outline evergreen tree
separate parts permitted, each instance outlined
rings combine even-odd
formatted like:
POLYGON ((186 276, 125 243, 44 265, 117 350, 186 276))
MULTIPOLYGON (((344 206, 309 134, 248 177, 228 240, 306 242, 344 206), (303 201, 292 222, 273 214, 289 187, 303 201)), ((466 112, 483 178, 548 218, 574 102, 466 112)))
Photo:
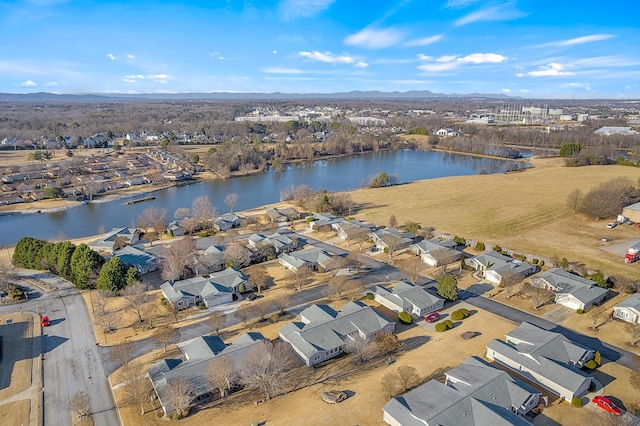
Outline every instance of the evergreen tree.
POLYGON ((444 275, 438 279, 438 285, 437 294, 447 300, 455 301, 458 297, 457 281, 454 276, 448 275, 444 275))
POLYGON ((70 280, 72 275, 71 268, 71 260, 76 247, 73 243, 67 241, 65 242, 60 242, 56 244, 57 252, 57 274, 63 278, 70 280))
POLYGON ((118 257, 114 256, 107 262, 103 265, 100 271, 97 284, 97 288, 100 290, 104 290, 116 292, 126 287, 127 283, 127 275, 128 269, 126 266, 118 257))
POLYGON ((85 244, 81 244, 76 248, 71 257, 71 280, 78 289, 88 289, 90 286, 89 279, 91 275, 99 270, 104 263, 104 259, 96 252, 92 250, 85 244))
POLYGON ((125 280, 127 286, 137 281, 141 281, 142 278, 140 273, 133 267, 129 267, 127 271, 125 280))

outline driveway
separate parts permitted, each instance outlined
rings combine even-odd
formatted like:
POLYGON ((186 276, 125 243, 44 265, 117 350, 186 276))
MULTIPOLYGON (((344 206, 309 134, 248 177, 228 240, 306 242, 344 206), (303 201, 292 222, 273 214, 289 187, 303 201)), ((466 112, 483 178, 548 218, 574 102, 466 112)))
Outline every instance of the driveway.
POLYGON ((29 280, 42 281, 56 290, 46 290, 34 287, 27 282, 32 299, 20 304, 0 307, 0 312, 7 313, 19 310, 32 311, 49 316, 52 325, 43 329, 44 373, 43 381, 44 391, 44 424, 55 426, 72 424, 72 412, 68 404, 77 391, 85 391, 89 397, 93 423, 97 426, 111 426, 120 424, 109 384, 100 358, 90 317, 85 302, 78 290, 66 281, 47 273, 37 271, 19 270, 19 274, 29 280))

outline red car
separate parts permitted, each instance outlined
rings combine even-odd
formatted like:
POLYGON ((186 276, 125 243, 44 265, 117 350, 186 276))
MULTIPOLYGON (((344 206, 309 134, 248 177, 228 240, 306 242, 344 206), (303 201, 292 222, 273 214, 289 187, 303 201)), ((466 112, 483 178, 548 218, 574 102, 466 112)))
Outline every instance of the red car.
POLYGON ((616 416, 620 416, 622 413, 621 409, 614 404, 611 400, 606 397, 602 396, 595 396, 592 401, 595 405, 616 416))
POLYGON ((46 327, 50 325, 50 322, 48 316, 43 316, 41 320, 41 325, 42 327, 46 327))
POLYGON ((440 314, 437 312, 432 312, 425 317, 425 321, 431 323, 438 321, 440 318, 440 314))

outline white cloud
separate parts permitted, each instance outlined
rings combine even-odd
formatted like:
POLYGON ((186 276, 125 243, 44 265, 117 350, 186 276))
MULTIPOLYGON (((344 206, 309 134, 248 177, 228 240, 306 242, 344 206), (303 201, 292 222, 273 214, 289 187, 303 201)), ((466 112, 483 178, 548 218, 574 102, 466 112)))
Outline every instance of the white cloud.
POLYGON ((132 54, 127 54, 127 58, 129 59, 133 59, 136 57, 132 54))
POLYGON ((475 53, 456 59, 461 62, 472 63, 476 64, 487 63, 498 63, 503 62, 509 58, 502 55, 497 54, 493 53, 475 53))
POLYGON ((279 52, 277 50, 273 50, 272 52, 273 54, 277 54, 279 52))
POLYGON ((110 53, 106 55, 110 60, 114 60, 117 58, 111 53, 110 53))
POLYGON ((438 72, 451 70, 456 68, 460 65, 458 62, 452 61, 453 62, 448 62, 428 64, 419 65, 417 68, 424 71, 433 72, 438 72))
POLYGON ((434 59, 430 56, 422 54, 418 54, 417 56, 419 60, 428 61, 434 59))
POLYGON ((142 75, 128 75, 123 78, 123 82, 130 83, 134 83, 138 80, 140 80, 146 78, 142 75))
POLYGON ((358 61, 355 65, 355 67, 360 68, 364 68, 368 67, 368 64, 366 62, 362 61, 358 61))
POLYGON ((267 67, 261 69, 262 72, 274 74, 302 74, 303 72, 302 70, 298 69, 289 68, 271 67, 267 67))
POLYGON ((480 0, 448 0, 446 4, 443 6, 446 8, 463 8, 471 5, 478 2, 480 0))
POLYGON ((616 36, 609 34, 594 34, 592 35, 584 36, 567 40, 561 41, 554 43, 560 46, 567 46, 587 43, 605 40, 616 36))
POLYGON ((354 59, 351 57, 346 55, 340 56, 335 56, 329 52, 323 52, 315 51, 311 52, 303 51, 298 54, 305 58, 312 60, 334 64, 344 63, 345 64, 350 64, 354 62, 354 59))
POLYGON ((441 40, 443 36, 441 35, 435 35, 430 37, 410 40, 405 43, 406 46, 423 46, 427 45, 432 44, 441 40))
POLYGON ((392 28, 381 29, 366 28, 357 33, 350 35, 344 39, 344 43, 348 45, 358 46, 371 49, 380 49, 389 47, 397 44, 404 38, 402 33, 392 28))
POLYGON ((38 85, 34 82, 35 81, 30 80, 28 80, 21 83, 22 88, 23 87, 34 87, 38 85))
POLYGON ((158 84, 165 84, 169 82, 167 81, 173 78, 169 75, 165 74, 157 74, 153 75, 149 75, 145 77, 153 81, 158 84))
POLYGON ((530 90, 528 89, 519 89, 518 92, 523 93, 530 93, 530 90))
POLYGON ((279 8, 284 19, 294 19, 298 17, 310 17, 315 15, 330 7, 335 0, 283 0, 279 8))
POLYGON ((59 86, 59 83, 55 81, 53 81, 45 83, 45 86, 48 87, 52 87, 59 86))
MULTIPOLYGON (((551 63, 545 66, 538 70, 528 72, 526 75, 534 77, 547 77, 568 76, 576 74, 568 71, 563 71, 564 65, 557 63, 551 63)), ((517 76, 521 76, 520 72, 517 76)))
POLYGON ((465 16, 455 21, 454 26, 461 26, 482 21, 505 21, 517 19, 526 15, 527 14, 513 7, 511 3, 506 3, 476 11, 465 16))
POLYGON ((458 57, 458 55, 444 55, 436 59, 436 62, 442 62, 446 63, 447 62, 451 62, 457 59, 458 57))
POLYGON ((502 92, 506 94, 510 93, 511 91, 511 89, 505 88, 501 89, 502 92))

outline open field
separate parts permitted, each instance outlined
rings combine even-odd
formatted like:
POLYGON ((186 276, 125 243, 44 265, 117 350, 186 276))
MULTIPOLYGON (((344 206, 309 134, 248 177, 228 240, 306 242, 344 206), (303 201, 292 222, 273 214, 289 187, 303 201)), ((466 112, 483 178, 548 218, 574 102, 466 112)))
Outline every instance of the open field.
POLYGON ((16 313, 0 316, 0 337, 1 341, 0 374, 0 424, 13 425, 30 424, 31 420, 39 418, 41 409, 40 402, 41 370, 39 357, 34 359, 34 349, 40 345, 41 330, 39 324, 39 315, 16 313), (33 386, 32 391, 26 391, 33 386))
POLYGON ((640 176, 640 169, 621 166, 594 166, 571 168, 562 167, 562 159, 542 159, 534 162, 534 168, 521 172, 502 174, 455 177, 428 180, 384 188, 355 190, 350 194, 359 207, 357 218, 381 225, 387 224, 390 216, 395 215, 400 224, 410 221, 435 228, 435 231, 496 244, 508 248, 546 258, 565 257, 570 261, 584 262, 590 269, 601 270, 606 275, 624 275, 632 278, 638 274, 638 265, 625 265, 619 257, 604 250, 601 238, 607 236, 618 242, 640 237, 640 228, 621 226, 611 230, 605 228, 605 221, 596 221, 573 213, 567 202, 568 194, 578 187, 584 194, 598 184, 617 177, 627 177, 635 183, 640 176))

